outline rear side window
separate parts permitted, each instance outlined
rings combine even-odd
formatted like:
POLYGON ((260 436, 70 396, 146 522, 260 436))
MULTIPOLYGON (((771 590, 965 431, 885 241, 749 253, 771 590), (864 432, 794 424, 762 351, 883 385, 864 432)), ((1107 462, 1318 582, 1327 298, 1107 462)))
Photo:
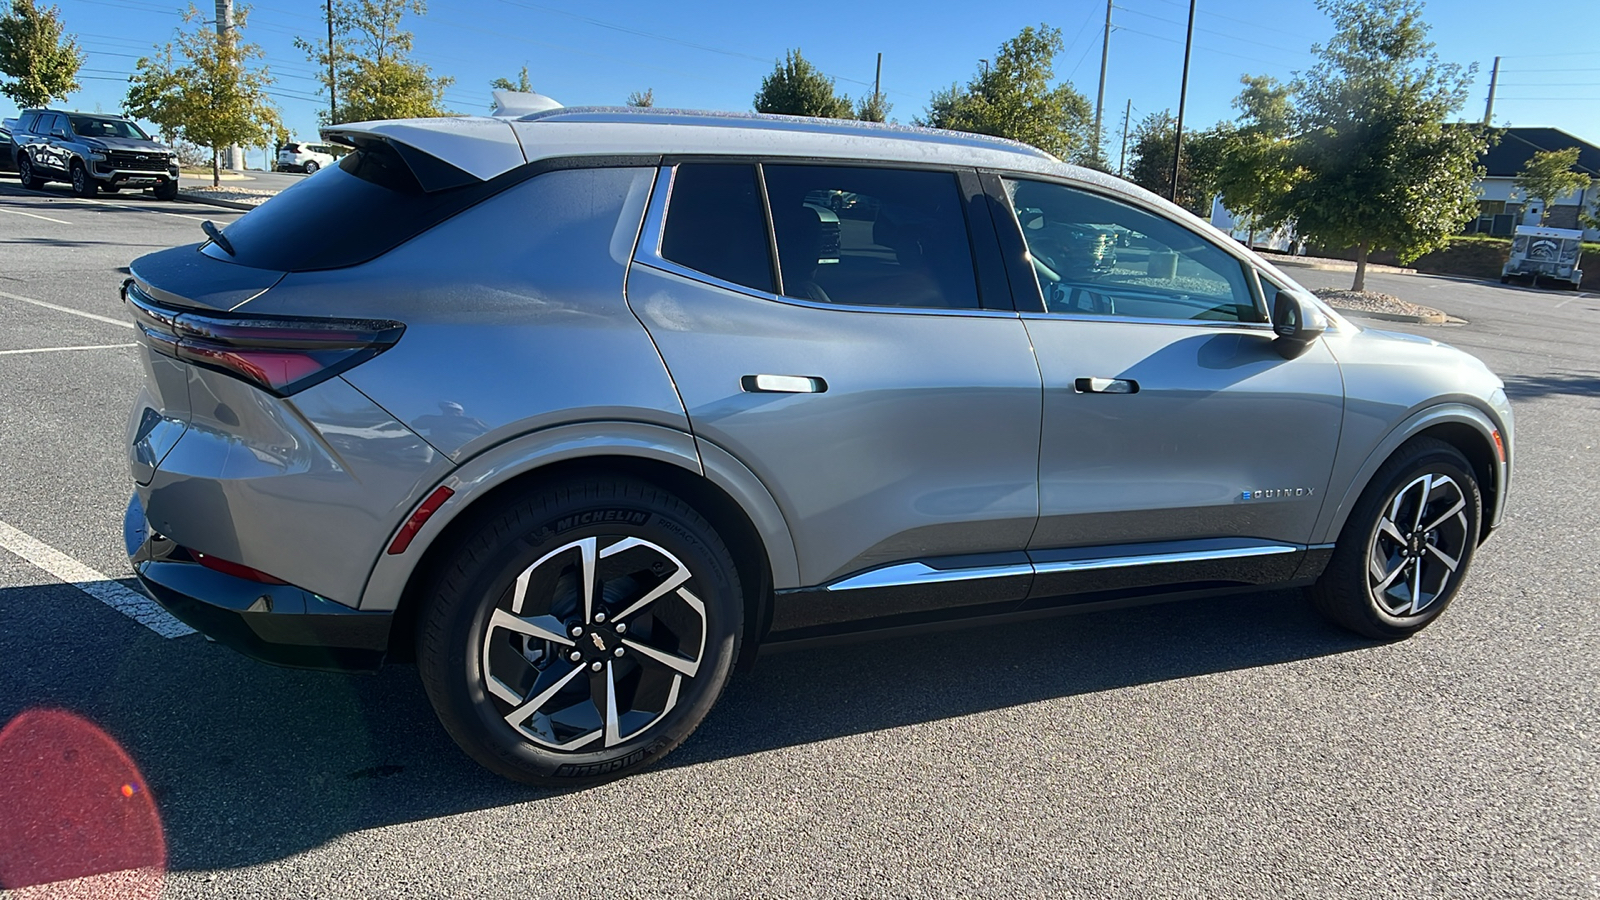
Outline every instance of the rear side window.
POLYGON ((38 113, 25 112, 19 118, 15 130, 15 134, 25 134, 30 133, 32 128, 38 117, 38 113))
POLYGON ((228 226, 224 232, 235 252, 231 256, 213 243, 203 251, 218 260, 259 268, 296 272, 345 267, 367 262, 528 175, 517 169, 486 183, 463 176, 461 186, 427 191, 418 177, 451 183, 451 173, 465 175, 435 158, 416 155, 407 159, 386 143, 373 144, 346 155, 339 165, 302 181, 228 226))
POLYGON ((961 193, 954 173, 867 167, 768 165, 764 167, 785 296, 846 305, 975 310, 980 306, 961 193))
POLYGON ((664 227, 660 256, 718 279, 769 293, 775 292, 767 227, 754 164, 679 164, 673 178, 670 204, 664 227))

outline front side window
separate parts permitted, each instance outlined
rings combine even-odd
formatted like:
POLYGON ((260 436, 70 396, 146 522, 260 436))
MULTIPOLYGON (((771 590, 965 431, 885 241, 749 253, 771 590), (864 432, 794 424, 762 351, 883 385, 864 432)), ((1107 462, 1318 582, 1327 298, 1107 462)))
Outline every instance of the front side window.
POLYGON ((775 293, 769 239, 754 164, 685 163, 677 166, 673 178, 669 206, 663 230, 660 254, 663 258, 728 282, 768 293, 775 293))
POLYGON ((1005 186, 1028 249, 1047 312, 1136 318, 1260 323, 1265 321, 1250 289, 1243 263, 1190 229, 1174 221, 1106 197, 1054 183, 1006 179, 1005 186))
POLYGON ((980 307, 960 188, 953 173, 881 168, 768 164, 763 167, 779 258, 783 294, 794 298, 846 305, 975 310, 980 307))

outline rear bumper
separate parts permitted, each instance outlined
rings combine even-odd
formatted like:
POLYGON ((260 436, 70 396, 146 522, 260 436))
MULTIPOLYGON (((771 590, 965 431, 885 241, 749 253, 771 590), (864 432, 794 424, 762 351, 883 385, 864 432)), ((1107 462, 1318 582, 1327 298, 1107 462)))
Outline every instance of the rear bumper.
POLYGON ((291 585, 262 584, 212 570, 194 562, 188 552, 170 540, 151 532, 138 494, 131 496, 124 520, 124 542, 134 569, 144 590, 167 611, 210 638, 249 657, 275 665, 331 671, 375 671, 382 663, 387 650, 393 612, 354 610, 291 585))

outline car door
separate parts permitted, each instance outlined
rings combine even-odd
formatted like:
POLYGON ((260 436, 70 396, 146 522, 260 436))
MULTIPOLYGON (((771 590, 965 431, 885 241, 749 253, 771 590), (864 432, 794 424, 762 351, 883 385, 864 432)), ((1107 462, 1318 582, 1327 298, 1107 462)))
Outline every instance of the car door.
POLYGON ((1037 566, 1034 597, 1176 583, 1261 583, 1290 579, 1300 562, 1327 488, 1343 412, 1342 382, 1337 363, 1322 341, 1294 360, 1279 355, 1254 268, 1195 228, 1160 210, 1076 185, 1028 177, 988 176, 1013 277, 1045 383, 1040 468, 1041 516, 1028 549, 1037 566))
POLYGON ((976 173, 872 166, 686 162, 662 167, 627 286, 628 299, 665 358, 704 452, 726 452, 754 472, 773 494, 793 536, 803 584, 776 586, 781 589, 773 630, 963 606, 1016 606, 1032 575, 1022 551, 1036 523, 1040 379, 1025 329, 1013 308, 976 173), (989 242, 974 248, 974 232, 989 242))

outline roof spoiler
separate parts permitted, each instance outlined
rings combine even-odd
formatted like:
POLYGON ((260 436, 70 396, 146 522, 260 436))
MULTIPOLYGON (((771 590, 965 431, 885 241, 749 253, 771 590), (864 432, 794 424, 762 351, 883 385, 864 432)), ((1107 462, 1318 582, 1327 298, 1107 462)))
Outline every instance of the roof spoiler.
POLYGON ((522 148, 508 121, 465 116, 427 119, 393 120, 341 124, 323 127, 319 132, 325 141, 353 148, 375 150, 382 147, 384 153, 398 158, 423 191, 432 192, 488 180, 527 163, 522 148))

